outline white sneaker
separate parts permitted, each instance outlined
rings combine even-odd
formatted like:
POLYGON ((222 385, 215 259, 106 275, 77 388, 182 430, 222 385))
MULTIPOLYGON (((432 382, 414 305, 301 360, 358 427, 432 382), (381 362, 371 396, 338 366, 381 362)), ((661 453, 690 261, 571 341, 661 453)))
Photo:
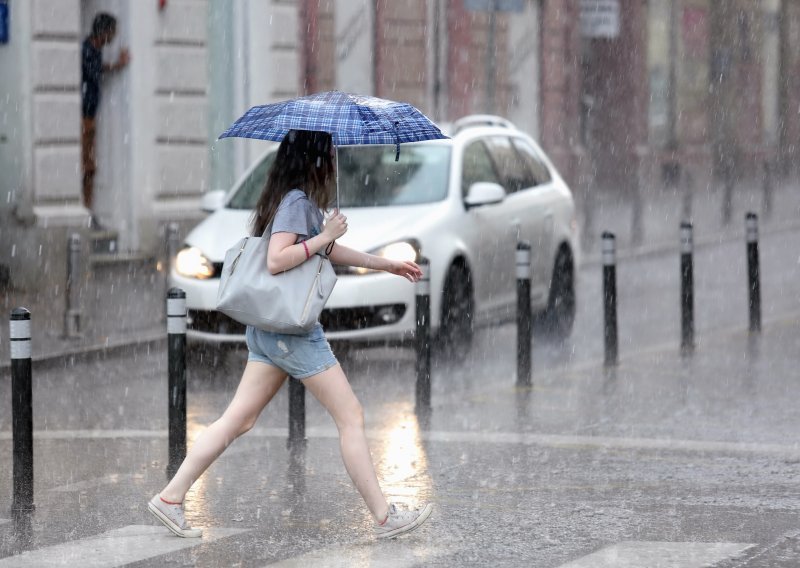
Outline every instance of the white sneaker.
POLYGON ((417 528, 428 519, 431 514, 433 509, 433 505, 429 503, 420 509, 407 511, 398 510, 394 504, 390 504, 386 520, 381 524, 375 525, 375 533, 377 538, 392 538, 404 533, 409 532, 417 528))
POLYGON ((174 504, 168 503, 161 499, 160 495, 155 495, 148 504, 148 508, 153 516, 179 537, 190 538, 198 538, 202 536, 202 530, 190 527, 185 520, 183 506, 182 504, 174 504))

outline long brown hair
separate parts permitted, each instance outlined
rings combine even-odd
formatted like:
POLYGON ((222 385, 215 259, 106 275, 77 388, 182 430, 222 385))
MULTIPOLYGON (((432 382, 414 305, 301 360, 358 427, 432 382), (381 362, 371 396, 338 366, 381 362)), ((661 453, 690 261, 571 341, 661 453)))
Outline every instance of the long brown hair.
POLYGON ((318 131, 290 130, 283 139, 277 151, 277 155, 268 175, 267 180, 252 217, 253 236, 261 236, 273 218, 283 197, 292 189, 302 189, 312 202, 321 209, 327 209, 331 201, 331 188, 335 180, 332 153, 332 138, 329 133, 318 131))

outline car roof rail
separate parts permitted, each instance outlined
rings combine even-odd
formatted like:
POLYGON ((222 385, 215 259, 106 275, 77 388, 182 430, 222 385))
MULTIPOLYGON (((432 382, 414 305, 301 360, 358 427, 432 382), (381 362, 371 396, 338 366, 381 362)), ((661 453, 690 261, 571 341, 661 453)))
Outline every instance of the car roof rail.
POLYGON ((476 114, 463 117, 455 121, 452 125, 452 133, 455 134, 470 127, 489 126, 494 126, 512 129, 516 129, 516 126, 509 120, 500 116, 487 114, 476 114))

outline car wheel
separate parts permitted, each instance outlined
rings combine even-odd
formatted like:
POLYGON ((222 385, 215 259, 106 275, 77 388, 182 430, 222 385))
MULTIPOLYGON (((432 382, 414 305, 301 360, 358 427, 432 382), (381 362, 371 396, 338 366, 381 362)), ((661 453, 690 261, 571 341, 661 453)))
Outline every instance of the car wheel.
POLYGON ((473 305, 471 276, 470 272, 466 267, 458 265, 452 265, 449 270, 446 277, 442 300, 442 308, 438 341, 441 352, 446 356, 460 359, 467 355, 471 346, 473 334, 473 305))
POLYGON ((563 249, 558 252, 554 265, 552 281, 547 308, 536 320, 536 331, 550 338, 558 340, 566 339, 572 331, 576 310, 576 302, 574 268, 571 254, 567 250, 563 249))

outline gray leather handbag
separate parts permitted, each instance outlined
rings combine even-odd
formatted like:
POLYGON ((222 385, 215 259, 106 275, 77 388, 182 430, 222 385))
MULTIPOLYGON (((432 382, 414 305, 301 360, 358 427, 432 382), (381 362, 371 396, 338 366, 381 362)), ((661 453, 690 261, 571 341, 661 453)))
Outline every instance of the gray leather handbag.
POLYGON ((239 322, 268 331, 292 334, 302 334, 308 332, 318 320, 322 310, 333 289, 337 279, 329 259, 321 254, 316 254, 301 264, 287 271, 272 275, 267 268, 267 254, 272 227, 268 227, 264 237, 245 237, 226 252, 217 297, 217 310, 239 322))

